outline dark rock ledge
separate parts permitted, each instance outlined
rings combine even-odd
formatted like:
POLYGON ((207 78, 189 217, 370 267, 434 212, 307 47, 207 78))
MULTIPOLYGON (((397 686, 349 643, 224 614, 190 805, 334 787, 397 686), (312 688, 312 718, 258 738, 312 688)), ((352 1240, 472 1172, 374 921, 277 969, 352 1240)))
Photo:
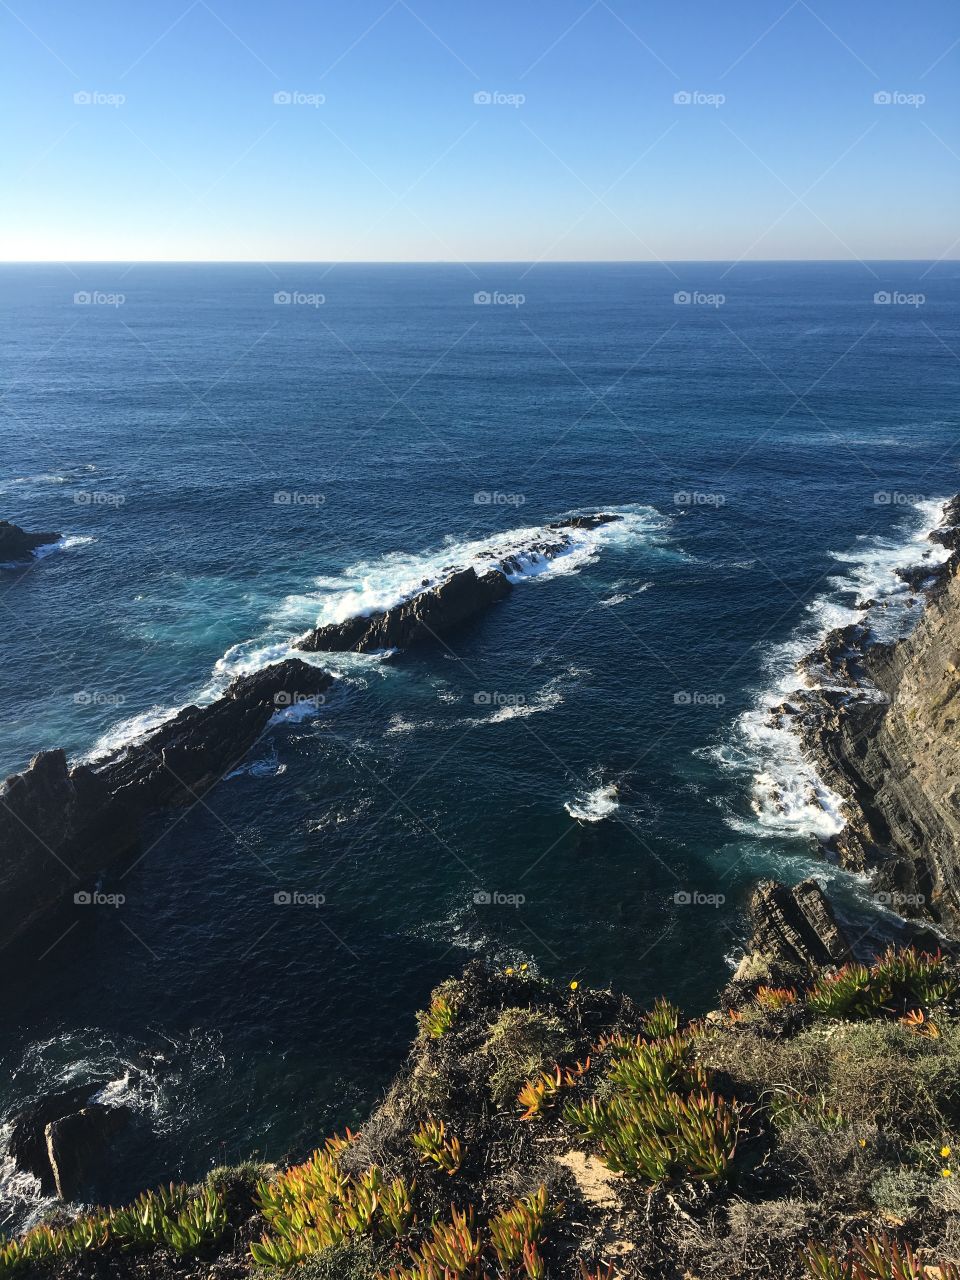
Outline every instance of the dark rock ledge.
POLYGON ((92 764, 69 765, 64 750, 44 751, 34 757, 28 769, 0 784, 0 948, 7 945, 118 858, 136 847, 141 820, 149 813, 168 806, 196 804, 249 751, 278 710, 322 696, 332 683, 331 675, 298 659, 291 659, 235 680, 220 699, 204 707, 188 706, 149 735, 92 764))
POLYGON ((62 534, 54 532, 41 532, 31 533, 6 520, 0 520, 0 563, 5 563, 25 561, 40 547, 53 544, 61 540, 62 534))
POLYGON ((573 542, 570 530, 592 530, 622 518, 609 512, 570 517, 547 525, 557 535, 538 539, 515 554, 498 561, 491 555, 491 569, 479 574, 473 567, 452 571, 440 582, 425 580, 420 590, 408 599, 378 613, 357 616, 318 628, 301 637, 295 647, 305 651, 351 651, 368 653, 388 649, 405 649, 423 641, 438 640, 507 596, 513 587, 507 575, 521 571, 523 558, 536 557, 549 560, 568 550, 573 542))

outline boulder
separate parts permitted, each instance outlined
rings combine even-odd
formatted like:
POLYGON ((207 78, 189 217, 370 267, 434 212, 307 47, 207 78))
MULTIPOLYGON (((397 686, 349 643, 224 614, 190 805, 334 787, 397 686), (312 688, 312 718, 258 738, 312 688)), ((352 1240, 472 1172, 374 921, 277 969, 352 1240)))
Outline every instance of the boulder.
POLYGON ((31 1174, 38 1179, 45 1194, 54 1194, 55 1187, 47 1153, 46 1132, 48 1125, 83 1108, 106 1080, 81 1085, 55 1094, 47 1095, 30 1104, 13 1118, 9 1143, 9 1151, 17 1170, 31 1174))
POLYGON ((97 1192, 110 1165, 112 1139, 128 1125, 131 1113, 127 1107, 108 1107, 95 1102, 74 1113, 48 1123, 44 1129, 45 1149, 56 1195, 64 1201, 99 1198, 97 1192))

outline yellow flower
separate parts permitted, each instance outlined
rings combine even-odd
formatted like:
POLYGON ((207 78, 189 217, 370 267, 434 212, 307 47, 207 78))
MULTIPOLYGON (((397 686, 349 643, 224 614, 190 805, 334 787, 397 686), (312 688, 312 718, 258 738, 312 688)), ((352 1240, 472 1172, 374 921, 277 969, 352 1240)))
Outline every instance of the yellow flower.
POLYGON ((951 1147, 948 1145, 944 1145, 941 1149, 940 1153, 942 1157, 946 1159, 951 1155, 951 1147))
POLYGON ((508 976, 513 975, 514 971, 513 967, 507 967, 505 971, 508 976))
POLYGON ((569 985, 571 991, 576 991, 579 986, 579 982, 576 980, 572 980, 569 985))
POLYGON ((526 971, 528 968, 528 964, 523 962, 520 966, 520 968, 521 972, 526 971))
POLYGON ((952 1177, 952 1173, 950 1169, 944 1167, 941 1171, 941 1177, 948 1178, 952 1177))
POLYGON ((861 1148, 865 1148, 867 1144, 866 1139, 861 1138, 859 1141, 859 1145, 861 1148))

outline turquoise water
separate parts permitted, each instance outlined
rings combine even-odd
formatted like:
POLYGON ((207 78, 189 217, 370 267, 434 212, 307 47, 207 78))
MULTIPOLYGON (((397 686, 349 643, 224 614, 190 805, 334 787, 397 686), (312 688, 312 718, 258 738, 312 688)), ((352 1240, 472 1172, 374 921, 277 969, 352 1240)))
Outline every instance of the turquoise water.
MULTIPOLYGON (((751 264, 576 266, 31 266, 1 267, 0 352, 4 376, 0 517, 67 534, 67 543, 27 568, 1 570, 0 768, 14 772, 43 746, 94 754, 284 651, 290 637, 324 619, 388 601, 424 575, 573 511, 616 510, 625 518, 543 573, 524 575, 509 599, 444 645, 395 658, 333 658, 341 683, 321 714, 276 728, 204 803, 145 833, 143 855, 104 877, 103 891, 125 896, 120 908, 73 908, 13 956, 0 1008, 3 1111, 38 1092, 94 1073, 141 1110, 134 1144, 117 1158, 116 1192, 256 1150, 275 1158, 363 1115, 400 1062, 429 989, 474 954, 648 997, 665 990, 692 1012, 707 1008, 745 934, 744 906, 759 875, 831 874, 846 911, 866 919, 866 889, 823 868, 814 837, 836 828, 836 811, 789 741, 763 729, 763 701, 787 686, 795 657, 860 598, 892 586, 891 566, 916 556, 912 542, 957 488, 959 289, 957 264, 751 264), (922 305, 873 302, 879 291, 926 295, 922 305), (323 905, 277 905, 278 891, 325 898, 323 905), (478 290, 525 298, 476 304, 478 290), (674 302, 677 291, 725 300, 674 302)), ((19 1212, 32 1189, 7 1178, 4 1193, 19 1212)))

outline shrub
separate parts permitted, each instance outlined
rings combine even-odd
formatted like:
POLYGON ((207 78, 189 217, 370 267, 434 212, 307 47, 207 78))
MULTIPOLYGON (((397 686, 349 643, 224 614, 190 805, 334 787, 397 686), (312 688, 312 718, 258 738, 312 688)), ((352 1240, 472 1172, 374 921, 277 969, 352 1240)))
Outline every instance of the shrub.
POLYGON ((185 1185, 170 1184, 167 1188, 144 1192, 126 1208, 94 1212, 63 1226, 39 1225, 18 1240, 0 1241, 0 1276, 12 1274, 26 1264, 74 1256, 102 1249, 111 1241, 125 1248, 161 1246, 181 1255, 196 1254, 218 1242, 227 1230, 228 1218, 223 1194, 211 1183, 196 1191, 185 1185))
POLYGON ((498 1106, 504 1106, 513 1100, 524 1081, 537 1075, 548 1066, 570 1056, 575 1047, 564 1024, 556 1017, 528 1009, 508 1008, 502 1012, 492 1024, 480 1052, 484 1070, 488 1072, 488 1085, 491 1096, 498 1106))

